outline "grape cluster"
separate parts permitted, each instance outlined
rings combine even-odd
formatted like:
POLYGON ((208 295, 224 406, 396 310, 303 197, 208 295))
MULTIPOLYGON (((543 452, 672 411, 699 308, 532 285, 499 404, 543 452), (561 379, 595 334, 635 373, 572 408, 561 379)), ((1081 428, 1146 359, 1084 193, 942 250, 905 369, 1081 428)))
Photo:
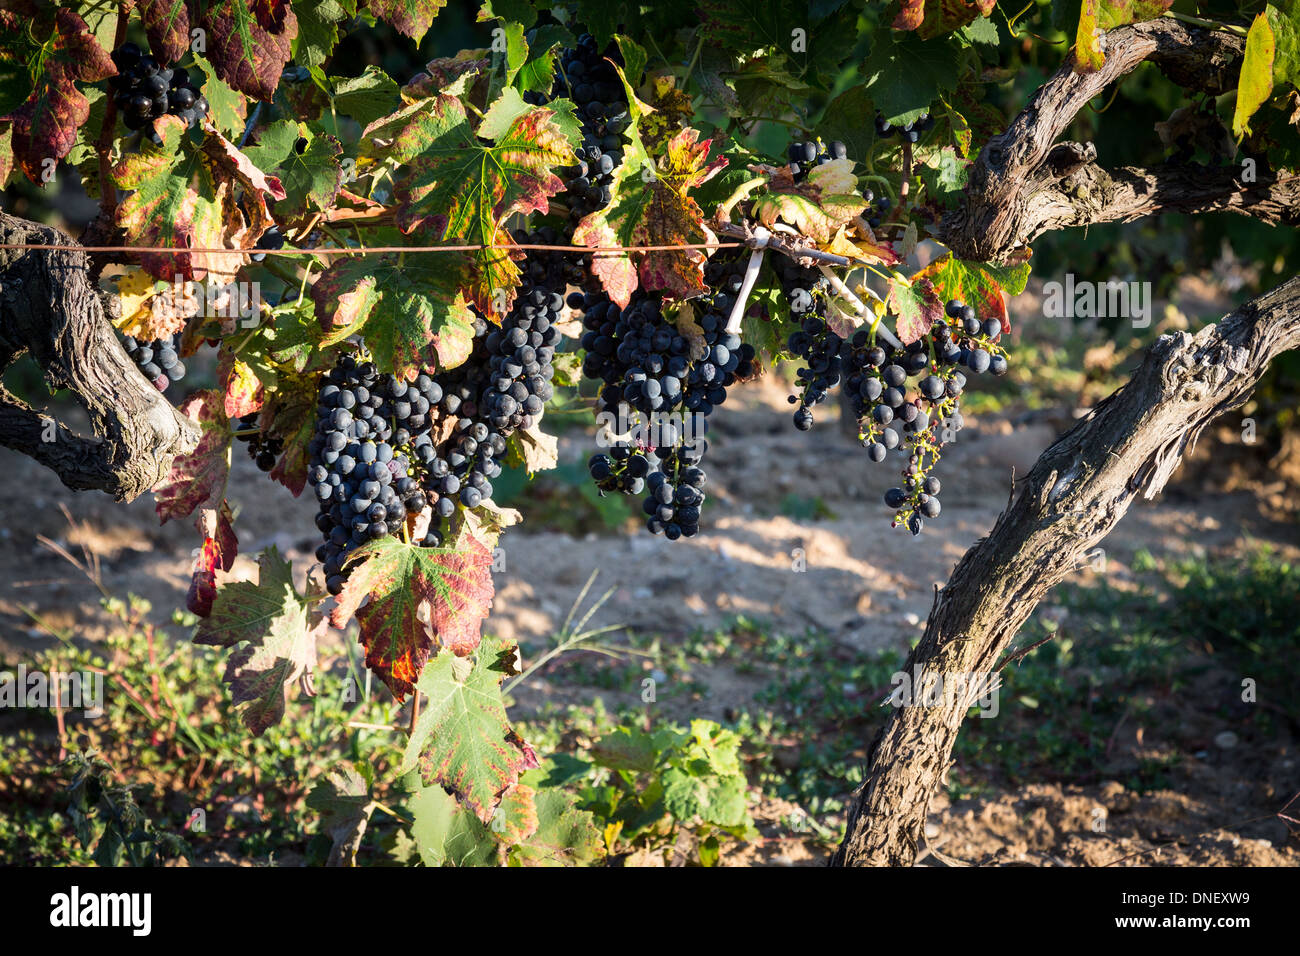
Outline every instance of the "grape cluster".
POLYGON ((209 111, 207 102, 184 69, 163 66, 152 56, 144 53, 135 43, 127 42, 110 55, 119 73, 110 79, 115 105, 123 114, 125 126, 131 131, 140 130, 165 114, 178 116, 191 127, 209 111))
POLYGON ((146 377, 161 391, 165 391, 171 383, 181 381, 187 371, 179 356, 181 333, 177 333, 169 337, 156 340, 141 341, 131 336, 124 336, 124 346, 128 354, 146 377))
POLYGON ((913 144, 917 142, 922 134, 933 127, 933 117, 928 114, 924 114, 914 121, 899 125, 892 124, 878 111, 875 117, 875 129, 878 137, 883 138, 894 136, 913 144))
MULTIPOLYGON (((374 365, 345 354, 324 378, 318 397, 316 430, 309 444, 309 482, 320 505, 315 524, 326 537, 315 556, 323 563, 328 593, 338 595, 347 579, 342 567, 349 553, 373 540, 380 539, 402 527, 406 513, 419 513, 426 503, 409 471, 412 464, 396 439, 409 436, 411 429, 422 429, 427 439, 429 395, 389 375, 380 375, 374 365)), ((429 387, 437 386, 425 377, 429 387)))
POLYGON ((841 376, 840 353, 844 340, 827 326, 824 316, 826 280, 817 269, 801 267, 791 259, 780 257, 777 263, 778 277, 792 314, 800 320, 800 328, 787 338, 787 349, 804 363, 796 371, 797 394, 789 396, 789 402, 797 407, 793 417, 796 428, 805 432, 812 427, 814 419, 812 408, 825 400, 830 390, 839 383, 841 376))
POLYGON ((584 33, 574 49, 564 51, 560 59, 562 76, 557 79, 553 96, 568 96, 576 105, 583 137, 581 145, 575 150, 577 163, 561 172, 566 181, 566 199, 571 221, 575 223, 587 215, 608 205, 611 199, 615 172, 622 163, 626 141, 623 134, 630 124, 629 109, 625 91, 617 72, 609 61, 622 62, 617 47, 612 44, 602 55, 593 37, 584 33))
POLYGON ((845 386, 859 420, 861 440, 872 462, 884 461, 890 451, 901 448, 907 455, 903 486, 887 491, 885 503, 896 511, 895 524, 904 523, 914 535, 920 533, 925 519, 939 516, 939 480, 930 474, 943 446, 965 425, 958 405, 968 380, 962 368, 974 373, 989 371, 998 376, 1007 373, 1006 356, 996 344, 1002 330, 998 318, 980 320, 973 308, 953 299, 946 306, 947 320, 936 321, 927 335, 905 347, 886 348, 876 343, 867 329, 859 330, 841 349, 845 386))
POLYGON ((257 411, 238 418, 234 437, 247 444, 248 453, 262 472, 270 472, 283 451, 283 443, 280 437, 273 435, 264 435, 260 430, 257 411))
POLYGON ((597 399, 597 412, 627 409, 646 430, 634 442, 620 439, 607 454, 596 454, 588 463, 589 472, 601 492, 648 493, 643 504, 649 530, 674 539, 697 534, 704 473, 699 467, 706 446, 707 416, 726 400, 727 390, 736 380, 753 375, 754 350, 725 328, 741 284, 742 264, 736 259, 714 259, 706 269, 705 283, 712 291, 691 301, 694 327, 687 338, 663 313, 662 296, 637 292, 625 310, 600 293, 572 293, 568 304, 583 311, 584 374, 603 383, 597 399))
POLYGON ((847 148, 843 142, 833 141, 828 145, 818 140, 792 143, 788 148, 787 154, 792 175, 796 182, 802 181, 815 166, 823 165, 833 160, 847 158, 847 148))

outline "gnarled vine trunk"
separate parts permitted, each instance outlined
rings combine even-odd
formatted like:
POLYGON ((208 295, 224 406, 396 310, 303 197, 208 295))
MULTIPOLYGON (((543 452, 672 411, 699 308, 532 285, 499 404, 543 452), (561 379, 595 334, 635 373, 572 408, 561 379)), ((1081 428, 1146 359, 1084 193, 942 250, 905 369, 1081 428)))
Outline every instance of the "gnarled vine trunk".
MULTIPOLYGON (((908 658, 905 672, 945 675, 990 675, 1041 598, 1080 565, 1082 556, 1110 532, 1139 495, 1149 498, 1158 493, 1206 426, 1221 414, 1243 405, 1275 356, 1300 346, 1300 278, 1295 278, 1193 336, 1184 332, 1160 337, 1130 381, 1048 448, 1025 478, 1015 483, 1009 504, 989 534, 966 553, 935 600, 923 638, 908 658)), ((976 681, 970 694, 942 698, 938 706, 905 706, 895 709, 870 748, 866 778, 850 807, 847 835, 832 860, 833 865, 908 865, 913 862, 930 799, 945 778, 960 725, 980 688, 976 681)))

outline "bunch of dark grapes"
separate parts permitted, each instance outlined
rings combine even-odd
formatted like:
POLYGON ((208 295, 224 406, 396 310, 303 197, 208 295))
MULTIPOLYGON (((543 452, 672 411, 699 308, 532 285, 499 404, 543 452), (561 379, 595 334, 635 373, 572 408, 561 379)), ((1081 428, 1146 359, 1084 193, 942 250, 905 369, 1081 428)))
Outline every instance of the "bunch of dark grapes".
POLYGON ((725 328, 740 285, 743 267, 737 258, 714 259, 706 269, 705 284, 714 291, 690 301, 698 331, 689 340, 663 314, 661 296, 638 292, 625 310, 598 293, 573 293, 568 303, 584 312, 584 374, 603 383, 597 401, 598 412, 626 409, 637 421, 624 424, 641 426, 637 443, 618 441, 607 454, 596 454, 588 463, 589 471, 601 492, 648 493, 644 502, 648 529, 674 539, 697 534, 704 472, 698 467, 706 448, 707 416, 726 400, 728 386, 753 373, 754 350, 725 328))
POLYGON ((142 342, 131 336, 124 336, 124 348, 143 373, 159 390, 165 392, 171 383, 181 381, 187 371, 179 356, 181 332, 166 338, 142 342))
POLYGON ((426 395, 389 375, 380 375, 372 362, 358 362, 351 356, 344 356, 326 376, 319 393, 316 430, 309 444, 309 482, 320 505, 315 524, 326 537, 315 556, 323 563, 328 593, 338 595, 347 579, 342 567, 348 555, 359 547, 399 530, 407 513, 418 513, 426 505, 417 482, 409 476, 410 459, 391 441, 399 430, 409 435, 411 427, 427 429, 430 404, 426 395))
POLYGON ((933 117, 928 114, 924 114, 915 120, 901 125, 892 124, 878 111, 875 117, 875 127, 877 136, 882 138, 897 136, 908 143, 915 144, 922 134, 933 127, 933 117))
POLYGON ((238 419, 234 437, 246 444, 249 455, 261 471, 270 472, 283 451, 283 443, 280 437, 273 435, 265 435, 261 432, 258 422, 259 415, 256 411, 238 419))
POLYGON ((796 428, 805 432, 812 427, 814 418, 812 408, 825 400, 830 390, 839 383, 841 376, 840 352, 844 340, 828 327, 824 318, 826 280, 817 269, 801 267, 793 260, 783 256, 777 259, 778 276, 793 317, 800 319, 800 328, 787 338, 787 349, 804 363, 796 371, 797 394, 789 396, 790 403, 797 406, 793 418, 796 428))
POLYGON ((166 114, 178 116, 189 126, 196 124, 208 111, 208 103, 196 86, 192 84, 187 70, 163 66, 133 43, 128 42, 110 55, 119 73, 110 79, 115 105, 123 114, 125 127, 133 131, 152 125, 153 121, 166 114))
POLYGON ((1001 322, 995 318, 980 321, 973 308, 953 299, 946 306, 948 321, 937 320, 925 337, 903 348, 882 346, 873 341, 869 331, 860 329, 842 350, 846 389, 859 419, 860 437, 871 461, 882 462, 891 450, 900 449, 907 454, 903 485, 887 491, 885 503, 896 511, 894 524, 904 523, 914 535, 920 533, 925 519, 939 517, 939 480, 930 474, 945 443, 952 440, 964 424, 959 406, 968 378, 961 368, 1000 375, 1007 371, 1006 356, 995 342, 1001 334, 1001 322))
POLYGON ((795 142, 790 145, 787 153, 792 174, 796 182, 802 181, 815 166, 823 165, 833 160, 847 158, 847 148, 843 142, 833 141, 828 145, 818 139, 813 141, 795 142))
POLYGON ((617 72, 609 61, 621 62, 621 57, 613 43, 602 54, 592 36, 583 34, 574 49, 564 51, 561 57, 561 77, 557 78, 553 96, 567 96, 575 103, 583 136, 582 144, 575 150, 577 161, 574 166, 561 171, 566 181, 565 199, 572 223, 608 205, 611 199, 615 172, 622 163, 627 141, 623 134, 630 124, 629 109, 625 91, 617 72))
POLYGON ((698 466, 704 452, 703 442, 693 442, 669 449, 663 447, 659 451, 660 464, 658 470, 651 473, 645 483, 649 493, 643 503, 643 509, 647 515, 647 528, 653 533, 662 533, 670 540, 697 535, 701 507, 705 498, 703 487, 706 481, 705 472, 698 466))

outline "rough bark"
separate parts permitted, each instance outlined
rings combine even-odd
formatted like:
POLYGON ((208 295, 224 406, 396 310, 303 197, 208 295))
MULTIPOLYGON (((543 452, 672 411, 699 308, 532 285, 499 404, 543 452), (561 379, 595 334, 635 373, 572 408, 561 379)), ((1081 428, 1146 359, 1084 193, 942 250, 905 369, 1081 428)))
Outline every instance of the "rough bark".
POLYGON ((1003 262, 1044 232, 1065 227, 1132 220, 1164 211, 1199 213, 1225 211, 1248 215, 1273 224, 1300 225, 1300 176, 1256 168, 1257 182, 1243 182, 1243 166, 1206 167, 1194 164, 1168 164, 1149 168, 1129 167, 1108 171, 1097 164, 1093 145, 1057 141, 1088 102, 1143 63, 1151 62, 1182 88, 1216 95, 1235 88, 1245 38, 1233 34, 1190 27, 1168 17, 1107 32, 1105 64, 1094 74, 1077 73, 1068 61, 1037 93, 1004 133, 989 139, 971 168, 966 203, 946 217, 940 230, 944 243, 960 258, 1003 262))
POLYGON ((87 257, 73 241, 55 229, 0 213, 0 244, 60 244, 68 250, 0 249, 0 371, 26 350, 41 367, 51 387, 70 389, 88 413, 95 437, 80 437, 0 388, 0 444, 27 455, 52 469, 67 486, 76 490, 100 489, 120 500, 132 500, 158 483, 169 472, 174 456, 193 449, 198 437, 194 424, 175 409, 143 375, 122 348, 105 313, 105 303, 89 276, 87 257))
MULTIPOLYGON (((1130 381, 1048 448, 1025 478, 1015 483, 1009 504, 990 533, 967 552, 936 599, 923 637, 908 659, 906 672, 945 675, 990 675, 1039 600, 1081 564, 1083 556, 1115 526, 1138 495, 1150 498, 1159 492, 1204 428, 1222 413, 1242 406, 1274 357, 1300 345, 1300 278, 1295 278, 1193 336, 1184 332, 1160 337, 1130 381)), ((846 837, 832 860, 832 865, 911 865, 931 795, 944 781, 961 723, 978 692, 947 699, 937 706, 905 706, 894 709, 869 750, 867 778, 853 798, 846 837)))

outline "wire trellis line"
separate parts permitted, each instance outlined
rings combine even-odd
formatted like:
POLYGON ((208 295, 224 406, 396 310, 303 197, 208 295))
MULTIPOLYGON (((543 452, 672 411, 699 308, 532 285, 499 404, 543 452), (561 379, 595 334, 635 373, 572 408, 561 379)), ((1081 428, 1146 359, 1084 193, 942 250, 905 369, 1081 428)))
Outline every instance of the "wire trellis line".
POLYGON ((470 252, 496 250, 526 250, 549 251, 576 254, 624 254, 634 252, 675 251, 737 248, 747 245, 742 242, 716 242, 712 243, 595 247, 563 245, 515 244, 440 245, 436 246, 383 246, 360 248, 337 247, 261 249, 118 246, 84 246, 72 244, 0 244, 0 249, 27 250, 62 250, 101 254, 136 253, 163 255, 214 255, 227 254, 292 256, 297 255, 372 255, 377 254, 470 252))

